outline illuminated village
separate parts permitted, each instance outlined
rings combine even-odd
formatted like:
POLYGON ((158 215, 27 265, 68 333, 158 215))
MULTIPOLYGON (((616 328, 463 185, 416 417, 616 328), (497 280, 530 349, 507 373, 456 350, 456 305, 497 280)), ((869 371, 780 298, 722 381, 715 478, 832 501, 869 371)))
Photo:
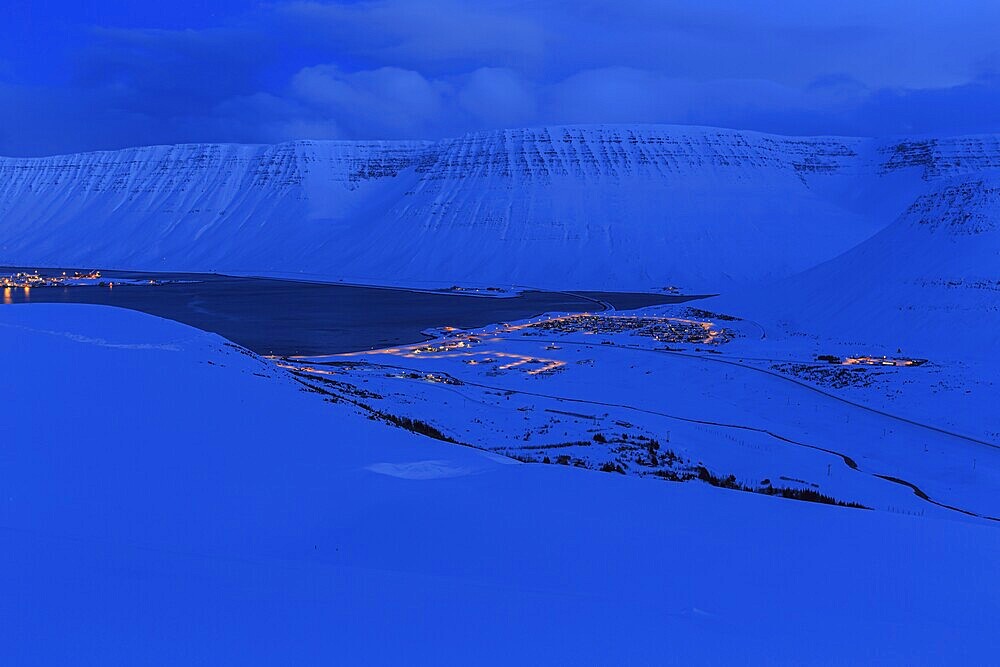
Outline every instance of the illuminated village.
POLYGON ((928 359, 912 358, 895 358, 884 356, 871 356, 867 355, 843 357, 843 358, 833 355, 819 355, 816 360, 826 362, 831 364, 850 365, 886 366, 897 367, 919 366, 927 363, 928 359))
MULTIPOLYGON (((537 332, 601 334, 629 333, 650 338, 663 343, 719 344, 727 342, 733 338, 735 332, 716 326, 713 322, 673 317, 669 317, 581 313, 533 322, 517 326, 511 329, 532 329, 537 332)), ((526 332, 525 335, 539 335, 534 332, 526 332)))
POLYGON ((32 288, 70 287, 93 286, 112 288, 118 285, 160 285, 179 281, 171 280, 161 280, 149 278, 131 278, 117 277, 113 280, 103 276, 100 270, 81 271, 77 270, 70 272, 65 271, 52 275, 43 275, 36 270, 31 272, 23 271, 0 275, 0 287, 3 291, 3 304, 9 304, 14 302, 12 289, 23 290, 24 295, 28 295, 32 288))
POLYGON ((64 271, 59 275, 50 276, 41 274, 37 272, 21 272, 0 276, 0 287, 7 288, 25 288, 63 286, 70 284, 80 284, 80 281, 98 281, 102 278, 100 271, 94 270, 88 272, 74 271, 70 274, 64 271))

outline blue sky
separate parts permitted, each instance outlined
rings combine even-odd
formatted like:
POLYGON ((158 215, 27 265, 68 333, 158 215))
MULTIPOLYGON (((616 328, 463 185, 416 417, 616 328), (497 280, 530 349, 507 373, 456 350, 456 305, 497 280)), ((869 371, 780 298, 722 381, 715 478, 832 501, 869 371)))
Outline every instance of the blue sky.
POLYGON ((852 0, 826 1, 620 0, 616 2, 400 0, 257 2, 234 0, 155 2, 108 0, 94 3, 5 0, 0 9, 0 155, 38 155, 159 143, 196 142, 274 142, 300 138, 434 138, 490 128, 561 123, 648 122, 712 125, 790 134, 890 135, 1000 132, 1000 3, 982 0, 935 2, 852 0))

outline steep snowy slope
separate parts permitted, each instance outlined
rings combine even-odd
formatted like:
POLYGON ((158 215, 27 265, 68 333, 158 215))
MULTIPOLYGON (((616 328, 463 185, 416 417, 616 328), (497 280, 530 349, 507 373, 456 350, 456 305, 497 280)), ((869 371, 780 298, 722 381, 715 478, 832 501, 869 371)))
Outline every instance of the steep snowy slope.
POLYGON ((275 146, 206 145, 162 146, 47 158, 0 160, 0 261, 13 265, 126 267, 160 269, 298 270, 326 257, 328 271, 337 266, 337 246, 329 247, 348 221, 380 214, 365 209, 369 202, 396 198, 405 178, 396 179, 419 159, 422 143, 385 143, 299 142, 275 146))
POLYGON ((835 194, 852 188, 858 176, 860 141, 840 139, 793 139, 705 128, 601 126, 515 130, 472 135, 439 144, 414 188, 384 217, 373 222, 372 242, 356 243, 362 254, 349 265, 357 274, 381 265, 394 267, 405 280, 439 276, 461 281, 493 281, 566 287, 643 288, 673 284, 705 289, 721 289, 733 282, 756 281, 801 270, 861 240, 879 227, 873 216, 838 205, 835 194))
POLYGON ((757 310, 788 322, 793 328, 850 340, 874 342, 923 356, 985 357, 993 355, 1000 344, 1000 144, 995 137, 971 137, 945 141, 912 142, 886 147, 885 169, 917 173, 926 186, 889 226, 847 253, 780 284, 764 298, 749 296, 744 302, 758 301, 757 310))
POLYGON ((9 353, 0 369, 8 416, 0 425, 0 656, 2 664, 816 664, 986 664, 997 655, 999 529, 990 525, 840 508, 557 466, 509 464, 481 452, 386 428, 301 388, 269 364, 202 331, 137 313, 98 306, 35 305, 0 307, 0 346, 9 353))
POLYGON ((274 146, 187 145, 35 159, 0 159, 0 264, 298 273, 381 283, 512 283, 556 287, 643 288, 677 284, 694 289, 721 289, 731 284, 791 275, 848 249, 885 225, 885 211, 903 205, 906 196, 873 197, 870 176, 879 169, 870 142, 854 139, 776 137, 749 132, 670 126, 579 126, 490 132, 434 143, 299 142, 274 146))

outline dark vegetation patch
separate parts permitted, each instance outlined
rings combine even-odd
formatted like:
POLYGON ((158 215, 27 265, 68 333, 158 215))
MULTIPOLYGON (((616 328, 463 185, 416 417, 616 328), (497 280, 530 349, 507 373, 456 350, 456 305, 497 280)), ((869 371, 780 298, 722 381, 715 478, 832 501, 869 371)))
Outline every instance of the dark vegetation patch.
POLYGON ((357 398, 372 399, 378 400, 384 398, 381 395, 359 387, 353 384, 336 380, 326 376, 316 375, 298 371, 292 370, 291 374, 301 379, 313 382, 318 382, 330 388, 357 398))
POLYGON ((773 486, 766 480, 759 486, 746 485, 738 481, 735 476, 731 474, 725 477, 716 475, 703 466, 697 466, 697 479, 717 487, 776 496, 805 501, 861 509, 871 509, 859 503, 839 500, 815 490, 773 486))
POLYGON ((837 389, 848 387, 869 387, 876 383, 882 373, 873 367, 862 365, 855 365, 845 366, 828 364, 818 365, 795 363, 780 363, 771 366, 772 370, 799 378, 817 385, 837 389))
MULTIPOLYGON (((346 384, 302 373, 292 372, 297 381, 303 386, 304 390, 322 394, 331 402, 335 403, 344 401, 352 404, 368 413, 369 419, 380 421, 424 436, 459 445, 469 446, 448 436, 432 425, 421 420, 396 415, 379 410, 361 401, 309 383, 300 378, 304 377, 314 381, 319 379, 332 384, 331 388, 342 389, 339 385, 346 384)), ((353 390, 360 392, 366 392, 351 385, 346 385, 353 390)), ((373 397, 382 398, 378 395, 368 392, 373 397)))
POLYGON ((231 348, 240 353, 251 358, 256 359, 261 358, 256 354, 249 350, 241 346, 227 341, 222 344, 225 346, 231 348))
POLYGON ((373 409, 370 418, 380 420, 412 432, 439 440, 460 445, 456 440, 448 436, 432 425, 419 419, 413 419, 403 416, 399 416, 373 409))
POLYGON ((575 441, 571 442, 567 442, 544 445, 527 445, 518 447, 519 450, 543 450, 576 447, 587 447, 592 445, 592 443, 588 441, 575 441))
POLYGON ((689 307, 686 311, 687 315, 692 317, 709 320, 732 321, 740 321, 741 318, 725 314, 721 314, 701 309, 689 307))

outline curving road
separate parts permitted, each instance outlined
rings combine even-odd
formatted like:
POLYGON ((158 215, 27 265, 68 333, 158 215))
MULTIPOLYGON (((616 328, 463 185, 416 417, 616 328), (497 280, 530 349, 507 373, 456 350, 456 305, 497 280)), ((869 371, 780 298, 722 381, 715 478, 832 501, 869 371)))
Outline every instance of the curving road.
MULTIPOLYGON (((909 488, 919 499, 941 508, 973 517, 1000 523, 1000 518, 979 513, 933 499, 916 485, 906 480, 862 469, 855 460, 843 452, 793 439, 763 428, 694 418, 624 404, 561 396, 486 384, 455 377, 442 371, 435 371, 441 375, 451 378, 464 385, 500 392, 543 398, 555 401, 622 409, 656 416, 672 420, 709 426, 753 432, 765 435, 786 444, 822 452, 839 458, 846 467, 855 472, 909 488)), ((366 359, 366 363, 376 367, 422 373, 424 369, 397 364, 389 364, 373 362, 366 359)), ((324 362, 311 362, 318 365, 324 362)), ((608 345, 600 348, 607 349, 608 345)))

